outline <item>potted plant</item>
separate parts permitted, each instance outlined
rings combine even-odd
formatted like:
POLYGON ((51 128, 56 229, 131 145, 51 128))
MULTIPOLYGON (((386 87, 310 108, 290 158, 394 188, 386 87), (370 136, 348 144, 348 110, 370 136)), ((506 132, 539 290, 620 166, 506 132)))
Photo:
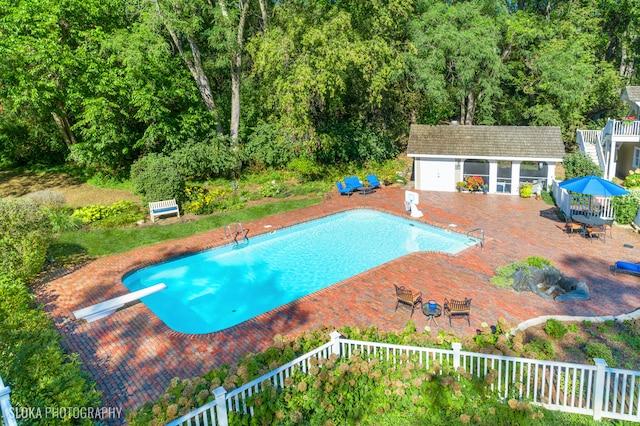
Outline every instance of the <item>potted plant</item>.
POLYGON ((468 190, 468 185, 466 181, 461 181, 456 183, 456 188, 458 192, 463 192, 468 190))
POLYGON ((468 176, 467 181, 468 189, 473 192, 479 192, 483 191, 484 185, 484 181, 482 177, 478 176, 468 176))

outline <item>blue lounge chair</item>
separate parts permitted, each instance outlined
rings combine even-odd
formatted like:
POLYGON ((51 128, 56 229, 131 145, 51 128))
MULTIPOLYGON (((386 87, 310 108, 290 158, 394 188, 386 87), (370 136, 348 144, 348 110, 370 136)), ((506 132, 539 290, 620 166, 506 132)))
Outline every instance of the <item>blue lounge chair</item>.
POLYGON ((344 180, 345 185, 347 189, 348 189, 352 192, 354 192, 362 188, 364 188, 364 186, 360 181, 357 176, 351 176, 349 177, 345 177, 344 180))
POLYGON ((373 189, 380 188, 381 186, 381 184, 377 178, 377 176, 372 174, 367 176, 367 180, 369 183, 369 187, 373 189))
POLYGON ((620 273, 624 273, 632 275, 640 276, 640 264, 628 262, 621 261, 617 261, 614 266, 610 267, 614 275, 619 272, 620 273))
POLYGON ((344 195, 351 196, 352 192, 351 189, 348 188, 343 186, 342 182, 336 182, 336 186, 340 194, 340 195, 344 195))

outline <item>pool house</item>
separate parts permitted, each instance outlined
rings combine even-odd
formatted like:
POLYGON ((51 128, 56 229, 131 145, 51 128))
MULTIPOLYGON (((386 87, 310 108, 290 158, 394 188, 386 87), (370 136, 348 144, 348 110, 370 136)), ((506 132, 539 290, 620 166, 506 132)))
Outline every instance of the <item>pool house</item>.
POLYGON ((407 151, 409 157, 414 158, 414 177, 416 190, 444 191, 453 192, 457 190, 456 184, 471 176, 480 176, 488 187, 488 192, 518 195, 521 184, 526 183, 539 184, 544 188, 550 183, 555 174, 556 163, 562 162, 565 153, 560 127, 506 126, 470 126, 453 124, 432 126, 412 124, 407 151))

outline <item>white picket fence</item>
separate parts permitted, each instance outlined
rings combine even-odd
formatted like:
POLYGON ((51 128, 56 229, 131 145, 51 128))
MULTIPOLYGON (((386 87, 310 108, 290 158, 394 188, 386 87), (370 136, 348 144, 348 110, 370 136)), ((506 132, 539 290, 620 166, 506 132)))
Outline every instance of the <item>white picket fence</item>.
POLYGON ((1 377, 0 380, 0 408, 2 415, 3 424, 6 426, 18 426, 12 408, 10 400, 10 394, 11 390, 9 386, 5 386, 1 377))
POLYGON ((551 410, 590 415, 596 420, 607 418, 640 422, 640 372, 609 368, 603 359, 594 358, 595 365, 586 365, 503 356, 461 351, 461 343, 452 343, 452 350, 408 346, 343 339, 340 333, 333 331, 330 342, 228 393, 221 387, 214 390, 215 400, 168 424, 172 426, 193 425, 228 426, 228 413, 233 411, 253 415, 252 409, 245 401, 265 387, 265 381, 277 389, 284 388, 285 379, 297 371, 308 372, 311 359, 327 359, 333 354, 346 359, 356 350, 373 358, 383 358, 392 363, 401 363, 409 357, 416 365, 421 365, 427 373, 435 363, 441 366, 447 366, 452 372, 461 367, 467 372, 481 379, 488 374, 495 375, 491 388, 500 399, 517 398, 529 401, 551 410))
POLYGON ((564 189, 559 187, 559 182, 553 179, 551 185, 552 191, 556 204, 568 218, 578 214, 588 216, 599 218, 606 220, 614 220, 615 214, 611 202, 611 197, 603 197, 584 195, 575 195, 570 193, 564 189))

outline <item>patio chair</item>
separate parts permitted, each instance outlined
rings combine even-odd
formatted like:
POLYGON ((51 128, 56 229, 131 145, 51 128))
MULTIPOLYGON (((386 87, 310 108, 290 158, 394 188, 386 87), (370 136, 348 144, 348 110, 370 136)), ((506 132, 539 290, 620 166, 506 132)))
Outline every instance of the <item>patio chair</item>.
POLYGON ((458 300, 449 300, 445 298, 444 301, 443 309, 445 316, 448 316, 450 321, 450 327, 452 324, 452 317, 466 317, 468 321, 468 325, 470 326, 470 309, 471 299, 466 298, 462 301, 458 300))
POLYGON ((593 241, 593 237, 596 237, 601 238, 603 243, 605 242, 606 235, 606 231, 604 225, 587 225, 586 228, 586 235, 590 238, 591 242, 593 241))
POLYGON ((345 187, 342 183, 343 182, 336 182, 336 186, 340 194, 340 195, 344 195, 351 196, 352 192, 350 189, 345 187))
POLYGON ((366 178, 369 184, 369 187, 373 189, 382 187, 381 186, 381 184, 378 179, 376 175, 372 174, 373 175, 368 175, 366 178))
POLYGON ((396 293, 396 299, 397 301, 395 310, 397 311, 398 306, 401 304, 411 307, 411 317, 413 314, 416 306, 421 307, 422 305, 422 296, 421 292, 414 292, 411 290, 407 289, 403 286, 398 286, 394 284, 395 289, 396 293))
POLYGON ((354 192, 360 189, 360 188, 364 188, 364 186, 360 181, 357 176, 352 176, 348 177, 345 177, 344 180, 345 185, 347 189, 348 189, 352 192, 354 192))
POLYGON ((617 261, 611 268, 611 272, 615 275, 618 273, 623 273, 631 275, 640 276, 640 264, 622 261, 617 261))
POLYGON ((568 217, 565 217, 565 225, 564 229, 565 231, 570 237, 573 232, 578 232, 582 233, 583 231, 583 226, 580 224, 574 221, 568 217))

